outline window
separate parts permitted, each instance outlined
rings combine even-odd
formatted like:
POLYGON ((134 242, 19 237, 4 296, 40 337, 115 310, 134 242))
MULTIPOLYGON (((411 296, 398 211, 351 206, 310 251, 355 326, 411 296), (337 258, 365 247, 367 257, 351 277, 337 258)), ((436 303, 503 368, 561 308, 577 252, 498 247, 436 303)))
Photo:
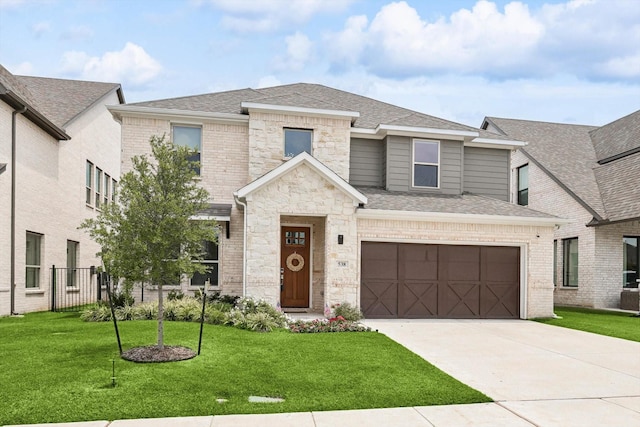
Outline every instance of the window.
POLYGON ((109 175, 105 173, 104 176, 105 177, 104 182, 104 195, 103 204, 108 204, 110 200, 111 179, 109 175))
POLYGON ((191 280, 191 286, 204 286, 206 281, 209 280, 211 286, 219 286, 219 255, 218 246, 215 242, 205 241, 203 244, 204 259, 201 263, 210 269, 203 274, 199 273, 195 273, 191 280))
POLYGON ((623 288, 638 288, 640 284, 639 266, 640 264, 640 251, 639 249, 640 237, 623 237, 623 288))
POLYGON ((440 145, 438 141, 414 140, 413 147, 413 187, 439 188, 439 147, 440 145))
POLYGON ((518 185, 517 200, 517 204, 524 206, 528 206, 528 165, 524 165, 517 169, 517 179, 518 185))
POLYGON ((563 267, 564 277, 563 286, 568 287, 578 287, 578 238, 572 238, 563 240, 563 267))
POLYGON ((173 136, 172 140, 175 145, 187 147, 194 152, 187 159, 192 162, 197 162, 197 165, 193 167, 197 175, 200 175, 201 161, 201 141, 202 131, 201 127, 189 126, 183 126, 173 125, 172 130, 173 136))
POLYGON ((93 188, 92 190, 93 176, 93 170, 94 166, 91 162, 87 160, 86 165, 86 204, 92 205, 92 196, 93 188))
POLYGON ((306 152, 312 155, 312 143, 313 133, 311 130, 295 129, 284 129, 284 157, 289 158, 293 157, 303 152, 306 152))
POLYGON ((112 185, 111 196, 111 201, 114 202, 116 201, 117 185, 117 181, 114 179, 113 178, 111 185, 112 185))
POLYGON ((99 208, 101 204, 101 197, 102 177, 103 173, 101 169, 96 167, 95 182, 95 204, 96 208, 99 208))
POLYGON ((66 285, 69 287, 73 287, 77 285, 77 265, 78 247, 79 243, 71 240, 67 240, 67 272, 66 285))
POLYGON ((26 232, 26 260, 25 264, 26 268, 26 278, 25 280, 26 288, 39 288, 40 286, 41 251, 41 245, 42 235, 36 233, 26 232))

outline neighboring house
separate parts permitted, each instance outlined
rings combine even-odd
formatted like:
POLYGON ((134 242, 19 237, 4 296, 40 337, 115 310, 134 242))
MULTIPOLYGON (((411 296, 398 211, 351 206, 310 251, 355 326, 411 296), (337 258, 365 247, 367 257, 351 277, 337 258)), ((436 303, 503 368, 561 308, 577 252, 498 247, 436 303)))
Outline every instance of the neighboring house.
MULTIPOLYGON (((95 255, 99 248, 79 226, 83 219, 93 215, 102 203, 112 203, 115 187, 120 175, 120 129, 104 105, 124 103, 121 87, 117 84, 16 76, 0 65, 0 315, 49 309, 51 302, 51 266, 72 269, 60 278, 61 292, 72 295, 79 292, 79 281, 86 278, 73 269, 100 265, 95 255)), ((87 278, 95 282, 95 274, 87 278)))
POLYGON ((640 228, 640 110, 602 127, 540 122, 489 117, 485 118, 482 128, 529 143, 512 154, 512 202, 534 209, 570 219, 570 223, 562 226, 554 232, 554 263, 555 303, 565 305, 614 308, 619 307, 623 290, 635 291, 633 308, 638 309, 638 276, 640 228))
POLYGON ((180 285, 184 291, 197 290, 207 278, 219 292, 262 298, 287 310, 322 312, 331 305, 346 302, 360 306, 367 317, 527 318, 553 315, 552 251, 554 227, 561 219, 509 203, 510 150, 523 146, 522 142, 350 93, 315 84, 294 84, 261 89, 247 89, 108 107, 122 126, 123 173, 131 169, 131 156, 150 153, 149 137, 165 134, 175 142, 196 148, 200 162, 200 182, 211 194, 211 207, 202 217, 218 219, 220 230, 219 246, 207 245, 208 263, 214 268, 207 277, 197 276, 180 285))

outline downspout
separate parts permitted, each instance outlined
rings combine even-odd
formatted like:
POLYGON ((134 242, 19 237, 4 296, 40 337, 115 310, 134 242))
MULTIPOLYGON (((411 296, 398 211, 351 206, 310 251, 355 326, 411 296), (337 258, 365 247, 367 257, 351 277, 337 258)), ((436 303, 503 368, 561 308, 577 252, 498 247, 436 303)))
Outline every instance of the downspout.
POLYGON ((234 194, 235 202, 242 206, 243 206, 243 262, 242 285, 242 297, 246 296, 246 281, 247 259, 247 206, 246 202, 247 201, 243 202, 238 198, 237 194, 234 194))
POLYGON ((27 111, 27 107, 23 105, 23 107, 19 110, 14 110, 12 113, 12 124, 11 147, 11 210, 10 253, 10 314, 15 315, 15 289, 16 285, 15 280, 16 273, 15 268, 16 257, 15 251, 16 241, 15 230, 16 196, 16 116, 27 111))

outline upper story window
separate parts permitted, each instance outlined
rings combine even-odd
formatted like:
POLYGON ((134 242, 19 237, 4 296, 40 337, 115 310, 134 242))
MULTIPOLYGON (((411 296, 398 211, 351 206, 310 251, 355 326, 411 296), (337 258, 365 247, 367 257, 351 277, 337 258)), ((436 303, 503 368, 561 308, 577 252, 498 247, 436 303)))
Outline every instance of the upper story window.
POLYGON ((196 162, 199 164, 193 168, 198 176, 200 175, 201 163, 202 133, 202 128, 198 126, 174 125, 172 127, 172 140, 175 145, 185 146, 195 152, 188 157, 188 161, 196 162))
POLYGON ((518 187, 517 196, 517 204, 524 206, 528 206, 528 165, 525 165, 517 168, 517 183, 518 187))
POLYGON ((413 187, 434 188, 439 188, 439 177, 440 145, 439 141, 419 140, 413 140, 413 187))
POLYGON ((92 204, 93 182, 93 176, 94 166, 91 162, 87 160, 86 165, 86 204, 92 204))
POLYGON ((110 190, 111 192, 111 177, 107 174, 105 172, 104 177, 105 177, 104 182, 104 192, 103 190, 104 195, 103 204, 106 204, 105 205, 109 203, 111 199, 110 190))
POLYGON ((303 152, 306 152, 312 155, 312 145, 313 133, 311 130, 297 129, 284 129, 284 157, 289 158, 293 157, 303 152))
POLYGON ((95 181, 95 204, 96 208, 100 207, 102 202, 101 198, 102 192, 102 186, 103 172, 100 168, 96 168, 95 181))

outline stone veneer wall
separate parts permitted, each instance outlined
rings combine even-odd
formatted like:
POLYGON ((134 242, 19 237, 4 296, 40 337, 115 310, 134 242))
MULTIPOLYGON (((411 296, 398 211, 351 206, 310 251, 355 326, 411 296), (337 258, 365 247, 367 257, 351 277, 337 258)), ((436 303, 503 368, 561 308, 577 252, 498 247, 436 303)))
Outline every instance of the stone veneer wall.
POLYGON ((525 257, 526 287, 526 318, 549 317, 553 315, 552 251, 553 227, 459 223, 442 222, 365 219, 358 218, 358 241, 403 241, 415 243, 464 244, 488 244, 521 245, 525 257))
MULTIPOLYGON (((314 283, 314 295, 321 289, 324 293, 324 301, 328 304, 346 302, 357 304, 359 284, 358 279, 359 266, 357 260, 358 248, 354 201, 351 197, 335 187, 304 162, 276 180, 255 191, 247 196, 248 211, 247 224, 247 295, 258 298, 262 298, 275 305, 280 299, 279 279, 280 259, 280 227, 283 221, 291 223, 290 216, 303 217, 324 217, 324 247, 320 248, 314 243, 314 249, 323 249, 322 253, 324 276, 322 284, 314 283), (338 233, 344 235, 344 245, 338 245, 337 237, 338 233)), ((314 282, 321 275, 315 276, 316 269, 320 267, 314 264, 314 282)), ((316 236, 316 244, 320 241, 316 236)))
POLYGON ((351 122, 349 118, 343 119, 258 112, 251 112, 249 126, 249 182, 256 179, 279 166, 285 161, 284 154, 284 128, 291 128, 308 129, 313 131, 312 155, 348 182, 349 179, 350 135, 351 122))

